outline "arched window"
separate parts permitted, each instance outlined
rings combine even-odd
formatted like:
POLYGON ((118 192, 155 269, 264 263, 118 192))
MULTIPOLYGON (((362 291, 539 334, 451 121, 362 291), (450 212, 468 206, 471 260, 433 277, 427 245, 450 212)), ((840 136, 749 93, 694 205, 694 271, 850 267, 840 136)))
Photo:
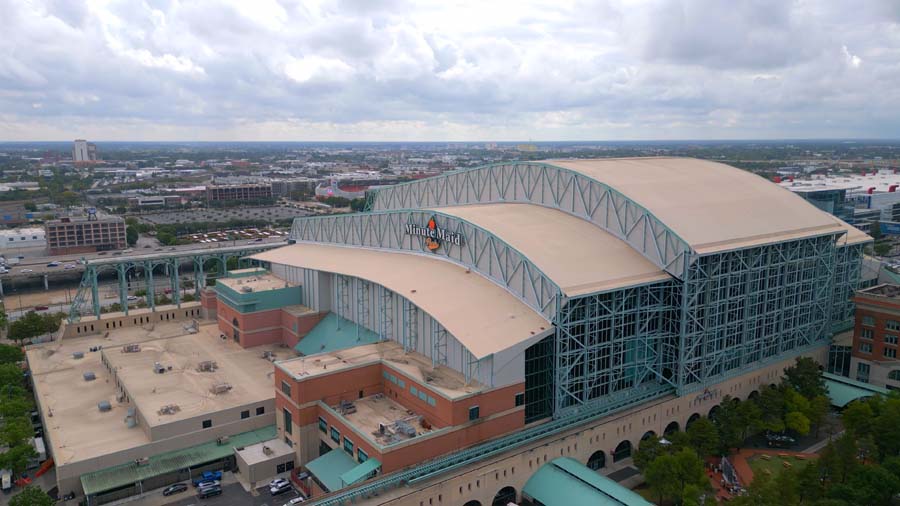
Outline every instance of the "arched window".
POLYGON ((686 423, 686 429, 688 428, 701 417, 699 413, 693 413, 689 418, 686 423))
POLYGON ((605 467, 605 462, 606 458, 604 452, 598 450, 592 454, 589 458, 587 462, 587 467, 595 471, 601 469, 605 467))
POLYGON ((677 432, 681 429, 677 421, 673 421, 667 425, 664 431, 664 435, 669 435, 677 432))
POLYGON ((517 494, 516 489, 510 486, 506 486, 499 490, 495 496, 492 502, 492 506, 505 506, 511 503, 515 503, 517 499, 517 494))
POLYGON ((630 441, 624 440, 616 447, 613 456, 613 462, 618 462, 625 459, 629 458, 631 456, 632 448, 630 441))

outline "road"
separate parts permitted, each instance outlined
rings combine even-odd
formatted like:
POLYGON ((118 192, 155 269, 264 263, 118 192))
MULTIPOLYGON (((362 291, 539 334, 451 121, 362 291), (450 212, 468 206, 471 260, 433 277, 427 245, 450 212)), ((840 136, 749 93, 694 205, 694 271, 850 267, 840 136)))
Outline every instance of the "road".
POLYGON ((244 491, 240 484, 233 483, 224 486, 222 495, 198 500, 195 489, 191 488, 187 491, 188 496, 166 505, 167 506, 189 506, 194 505, 225 506, 282 506, 299 493, 294 491, 272 497, 265 486, 257 490, 258 495, 254 496, 244 491))

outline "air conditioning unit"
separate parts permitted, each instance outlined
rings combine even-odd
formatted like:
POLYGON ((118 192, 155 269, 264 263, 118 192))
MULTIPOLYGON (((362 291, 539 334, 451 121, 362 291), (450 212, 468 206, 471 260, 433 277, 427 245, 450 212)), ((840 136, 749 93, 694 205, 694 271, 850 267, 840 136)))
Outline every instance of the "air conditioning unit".
POLYGON ((149 458, 147 457, 142 457, 134 460, 135 465, 137 466, 141 466, 149 464, 149 458))

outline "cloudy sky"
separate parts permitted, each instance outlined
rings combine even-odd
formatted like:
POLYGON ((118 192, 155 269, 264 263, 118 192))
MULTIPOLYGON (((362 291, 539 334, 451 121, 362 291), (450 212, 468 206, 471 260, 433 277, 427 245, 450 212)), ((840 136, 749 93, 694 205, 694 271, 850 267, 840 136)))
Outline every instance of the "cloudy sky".
POLYGON ((678 0, 514 1, 297 0, 132 0, 126 1, 0 0, 0 140, 70 140, 79 136, 95 140, 604 140, 773 138, 900 138, 900 1, 678 0))

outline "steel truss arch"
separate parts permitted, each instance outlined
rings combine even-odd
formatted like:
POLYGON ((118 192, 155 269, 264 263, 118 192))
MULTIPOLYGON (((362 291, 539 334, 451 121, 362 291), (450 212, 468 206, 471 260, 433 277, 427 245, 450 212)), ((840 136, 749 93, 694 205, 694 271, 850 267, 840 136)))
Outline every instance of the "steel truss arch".
POLYGON ((560 210, 586 220, 624 241, 661 269, 680 279, 683 273, 685 256, 693 261, 693 250, 690 245, 646 208, 609 185, 575 171, 540 162, 506 162, 457 171, 430 178, 400 184, 377 190, 367 200, 370 210, 375 211, 437 207, 467 204, 497 202, 517 202, 537 204, 560 210))
POLYGON ((557 304, 563 297, 561 288, 522 253, 489 231, 460 218, 439 212, 423 210, 393 210, 381 212, 301 218, 294 221, 290 237, 297 241, 405 251, 437 256, 474 270, 503 287, 550 320, 555 320, 557 304), (440 227, 463 236, 461 245, 443 245, 433 252, 428 249, 421 237, 407 234, 404 227, 408 224, 424 227, 432 217, 436 217, 440 227))

